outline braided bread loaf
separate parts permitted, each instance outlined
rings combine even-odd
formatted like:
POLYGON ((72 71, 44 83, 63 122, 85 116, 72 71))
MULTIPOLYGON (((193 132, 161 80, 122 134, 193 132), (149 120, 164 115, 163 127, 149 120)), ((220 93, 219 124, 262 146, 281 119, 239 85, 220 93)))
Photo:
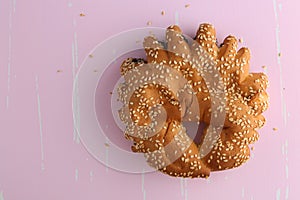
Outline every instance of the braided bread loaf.
POLYGON ((189 177, 208 177, 211 171, 223 170, 237 167, 246 162, 250 157, 249 144, 253 143, 258 140, 259 136, 256 130, 264 126, 265 120, 262 114, 268 107, 268 97, 266 90, 268 83, 266 75, 262 73, 249 73, 249 66, 250 52, 248 48, 242 48, 237 51, 237 41, 235 37, 227 36, 219 48, 216 42, 216 35, 214 27, 209 24, 201 24, 198 30, 193 42, 187 41, 178 26, 171 26, 166 29, 166 45, 151 36, 145 38, 144 43, 147 60, 133 58, 129 58, 121 64, 121 73, 125 80, 119 89, 119 96, 124 105, 119 114, 121 119, 126 125, 125 137, 133 142, 132 151, 144 153, 148 163, 157 169, 172 176, 189 177), (206 124, 199 142, 197 145, 187 134, 186 129, 183 125, 184 120, 206 124))

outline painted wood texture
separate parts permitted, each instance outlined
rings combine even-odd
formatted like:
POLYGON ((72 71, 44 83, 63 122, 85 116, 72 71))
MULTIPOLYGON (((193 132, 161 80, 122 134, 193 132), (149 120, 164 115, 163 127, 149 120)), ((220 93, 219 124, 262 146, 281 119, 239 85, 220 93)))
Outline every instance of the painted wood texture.
POLYGON ((125 1, 115 1, 44 0, 42 1, 0 0, 0 186, 0 200, 36 199, 141 199, 298 199, 300 192, 298 188, 300 161, 300 138, 297 125, 300 120, 300 90, 297 84, 300 59, 298 47, 300 31, 298 20, 300 16, 298 9, 300 4, 297 0, 240 1, 236 0, 222 1, 186 1, 172 0, 160 1, 156 0, 146 1, 129 0, 125 1), (210 22, 216 27, 218 40, 221 41, 226 35, 231 34, 243 39, 241 46, 248 46, 251 51, 251 71, 263 71, 269 76, 270 86, 268 90, 271 99, 269 108, 265 115, 267 119, 266 125, 259 131, 261 136, 253 151, 251 160, 240 168, 223 172, 213 173, 208 180, 198 179, 193 180, 168 177, 160 173, 138 174, 128 174, 119 172, 106 167, 94 159, 81 144, 74 128, 72 109, 72 98, 73 80, 83 60, 98 43, 113 35, 125 30, 147 26, 147 22, 151 22, 152 26, 163 27, 176 23, 180 25, 185 33, 193 37, 199 24, 203 22, 210 22))

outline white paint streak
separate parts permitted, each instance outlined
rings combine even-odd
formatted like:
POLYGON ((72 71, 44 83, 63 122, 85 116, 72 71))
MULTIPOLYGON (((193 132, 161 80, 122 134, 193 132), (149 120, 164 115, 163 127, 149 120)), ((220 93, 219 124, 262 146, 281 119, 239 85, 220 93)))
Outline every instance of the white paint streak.
POLYGON ((143 193, 143 200, 146 200, 146 190, 144 190, 143 193))
POLYGON ((286 138, 285 145, 285 153, 284 151, 285 155, 286 162, 288 162, 288 141, 286 138))
POLYGON ((287 123, 287 115, 285 99, 283 93, 283 82, 282 71, 281 56, 278 55, 281 54, 280 36, 279 33, 280 32, 279 19, 277 8, 277 0, 273 0, 273 4, 275 17, 276 27, 276 35, 277 53, 277 61, 279 68, 279 75, 280 89, 280 93, 282 109, 282 115, 284 122, 285 126, 287 123))
POLYGON ((276 200, 280 200, 281 191, 279 187, 276 192, 276 200))
POLYGON ((184 196, 184 179, 182 178, 180 178, 180 184, 181 192, 181 196, 185 197, 184 196))
MULTIPOLYGON (((276 25, 276 41, 277 49, 277 53, 281 53, 281 49, 280 38, 279 31, 280 33, 280 28, 278 22, 276 25)), ((277 56, 277 60, 278 64, 281 64, 281 61, 280 56, 277 56)), ((277 23, 278 18, 276 21, 277 23)))
POLYGON ((285 144, 282 144, 281 149, 282 155, 286 154, 285 153, 285 144))
POLYGON ((16 0, 13 0, 13 11, 15 14, 16 8, 16 0))
MULTIPOLYGON (((78 86, 78 78, 77 80, 76 75, 78 68, 79 64, 78 63, 78 47, 77 34, 75 31, 73 36, 74 38, 74 39, 72 43, 72 69, 74 85, 74 93, 75 99, 73 99, 74 103, 74 109, 73 111, 75 116, 76 116, 74 119, 73 137, 73 141, 78 144, 80 143, 80 136, 79 138, 80 130, 80 116, 79 105, 78 86)), ((76 20, 74 19, 73 19, 73 25, 75 28, 76 24, 76 20)))
POLYGON ((94 177, 93 171, 90 171, 89 176, 90 174, 90 182, 94 181, 93 180, 93 175, 94 177))
POLYGON ((3 191, 0 191, 0 200, 4 200, 4 198, 3 191))
POLYGON ((146 198, 146 191, 144 185, 144 181, 145 175, 144 168, 141 175, 141 187, 143 195, 143 199, 145 200, 146 198))
POLYGON ((246 197, 245 196, 245 188, 243 186, 241 193, 242 198, 246 197))
POLYGON ((175 24, 178 25, 179 25, 179 14, 177 10, 175 13, 175 24))
POLYGON ((187 179, 183 178, 181 178, 180 181, 181 192, 181 196, 184 197, 185 200, 189 199, 188 198, 187 185, 187 179))
POLYGON ((187 187, 188 189, 187 184, 187 179, 184 179, 184 183, 185 187, 184 192, 185 190, 185 200, 188 200, 188 194, 187 187))
POLYGON ((78 176, 79 172, 78 169, 75 169, 75 181, 78 181, 78 176))
POLYGON ((286 188, 285 199, 288 200, 289 196, 289 185, 287 185, 286 188))
POLYGON ((287 112, 285 100, 284 101, 284 102, 282 106, 283 106, 283 115, 285 126, 287 123, 287 112))
POLYGON ((144 173, 144 168, 141 175, 141 187, 143 193, 144 191, 144 178, 145 174, 144 173))
POLYGON ((277 4, 276 0, 273 0, 273 4, 274 12, 276 21, 277 23, 278 18, 277 5, 277 4))
POLYGON ((286 163, 285 168, 286 179, 288 179, 289 175, 289 171, 288 164, 287 165, 286 163))
POLYGON ((42 120, 41 111, 40 99, 39 90, 39 80, 37 74, 35 77, 36 86, 35 84, 36 88, 37 101, 38 113, 39 125, 40 141, 40 146, 41 150, 40 148, 41 154, 41 168, 43 172, 45 168, 44 163, 44 153, 43 136, 42 120))
POLYGON ((279 11, 282 11, 282 4, 280 2, 278 5, 279 11))

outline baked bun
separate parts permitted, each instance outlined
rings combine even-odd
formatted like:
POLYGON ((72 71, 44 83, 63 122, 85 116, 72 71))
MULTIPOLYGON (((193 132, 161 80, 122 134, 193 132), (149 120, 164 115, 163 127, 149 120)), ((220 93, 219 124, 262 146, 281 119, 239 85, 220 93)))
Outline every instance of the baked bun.
POLYGON ((217 45, 215 28, 209 24, 201 24, 193 41, 189 41, 183 36, 180 28, 175 25, 168 27, 166 31, 166 43, 160 42, 154 36, 145 37, 144 44, 147 60, 132 58, 126 59, 121 66, 121 73, 125 81, 119 88, 119 96, 124 106, 119 112, 120 118, 126 125, 125 138, 134 141, 132 152, 144 153, 148 163, 155 168, 171 176, 186 177, 208 177, 211 171, 216 171, 234 168, 246 162, 250 156, 249 145, 258 140, 259 136, 257 130, 264 125, 265 119, 262 114, 268 108, 268 95, 265 90, 268 84, 267 76, 262 73, 249 73, 250 52, 248 48, 237 49, 237 39, 232 36, 226 37, 221 45, 217 45), (183 123, 184 121, 206 124, 200 139, 197 144, 188 135, 183 123))

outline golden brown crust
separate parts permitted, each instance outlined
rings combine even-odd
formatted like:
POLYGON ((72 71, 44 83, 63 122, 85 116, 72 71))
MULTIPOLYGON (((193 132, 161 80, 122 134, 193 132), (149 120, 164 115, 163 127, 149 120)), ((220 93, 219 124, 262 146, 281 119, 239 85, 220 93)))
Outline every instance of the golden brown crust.
POLYGON ((121 73, 125 79, 125 84, 119 94, 122 102, 129 105, 128 110, 124 108, 120 113, 121 120, 127 125, 125 137, 134 142, 132 151, 144 153, 149 164, 161 171, 172 176, 189 177, 208 177, 210 172, 238 167, 249 159, 250 153, 248 145, 258 140, 259 136, 256 130, 264 125, 265 120, 262 114, 268 107, 268 95, 266 91, 268 84, 267 76, 262 73, 249 73, 249 67, 250 53, 249 49, 244 47, 237 51, 237 39, 233 36, 226 37, 219 48, 216 43, 216 33, 214 27, 209 24, 201 24, 194 40, 206 51, 208 56, 212 59, 224 85, 225 97, 225 107, 219 113, 225 113, 224 127, 220 127, 210 123, 216 113, 212 113, 212 107, 222 102, 216 98, 212 100, 214 88, 209 79, 204 77, 192 61, 199 53, 199 49, 196 45, 187 43, 178 26, 174 25, 167 28, 166 35, 167 49, 152 36, 145 38, 144 46, 147 57, 147 63, 157 64, 157 68, 149 71, 145 68, 143 60, 130 58, 124 61, 121 66, 121 73), (202 134, 200 144, 196 145, 188 136, 182 122, 184 121, 204 122, 207 126, 202 134), (220 131, 220 136, 210 140, 216 140, 208 153, 202 157, 201 150, 206 144, 204 138, 208 135, 220 131), (157 105, 162 105, 166 112, 164 120, 154 118, 157 114, 157 105), (143 82, 138 88, 128 89, 134 82, 151 77, 153 83, 143 82), (153 134, 147 130, 149 126, 161 127, 153 134), (179 76, 183 77, 192 88, 186 87, 186 83, 177 80, 179 76), (159 84, 159 80, 166 80, 166 85, 159 84), (194 109, 196 104, 200 106, 200 110, 194 109), (162 65, 170 67, 172 70, 163 67, 162 65), (129 98, 130 90, 134 90, 129 98), (128 122, 130 117, 133 123, 128 122), (139 69, 143 73, 137 73, 139 69))

